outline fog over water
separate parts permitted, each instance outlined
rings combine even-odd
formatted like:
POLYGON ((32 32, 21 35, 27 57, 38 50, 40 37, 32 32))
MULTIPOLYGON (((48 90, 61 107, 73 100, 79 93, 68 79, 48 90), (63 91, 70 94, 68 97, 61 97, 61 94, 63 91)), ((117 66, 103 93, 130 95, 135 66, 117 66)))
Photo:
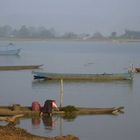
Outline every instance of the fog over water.
POLYGON ((104 34, 109 34, 113 31, 120 33, 124 32, 125 29, 136 30, 140 30, 140 25, 139 27, 140 19, 140 8, 139 10, 140 0, 105 0, 106 1, 100 0, 73 0, 69 1, 65 0, 28 0, 0 0, 0 20, 1 18, 0 26, 7 25, 7 24, 13 27, 19 28, 23 25, 32 26, 44 26, 47 28, 55 28, 56 31, 60 33, 72 31, 78 33, 84 33, 82 32, 89 33, 100 32, 104 34))

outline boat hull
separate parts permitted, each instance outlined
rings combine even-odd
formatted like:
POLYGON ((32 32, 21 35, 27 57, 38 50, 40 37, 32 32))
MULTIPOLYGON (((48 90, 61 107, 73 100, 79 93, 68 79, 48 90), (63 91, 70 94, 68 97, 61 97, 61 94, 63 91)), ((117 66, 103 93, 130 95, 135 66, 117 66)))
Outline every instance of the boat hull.
MULTIPOLYGON (((94 115, 99 114, 111 114, 113 115, 117 113, 123 113, 122 109, 124 109, 124 107, 119 107, 103 108, 94 108, 80 107, 76 107, 77 111, 72 112, 73 114, 78 115, 92 115, 96 114, 94 115)), ((38 116, 40 115, 40 111, 33 111, 31 107, 27 106, 19 106, 21 107, 17 109, 13 109, 13 107, 11 106, 1 106, 0 109, 0 116, 11 116, 15 115, 22 114, 25 116, 38 116)), ((53 111, 52 114, 55 115, 62 115, 62 116, 66 115, 67 112, 63 111, 53 111)))
POLYGON ((0 66, 0 71, 4 71, 17 70, 25 70, 28 69, 26 70, 31 69, 37 69, 41 67, 43 65, 19 65, 15 66, 0 66))
POLYGON ((132 80, 133 78, 133 77, 132 73, 127 73, 111 74, 105 74, 107 73, 101 74, 69 74, 55 73, 39 72, 32 72, 34 76, 34 79, 40 79, 55 80, 61 80, 59 79, 68 80, 93 80, 97 81, 110 80, 132 80))
POLYGON ((0 55, 18 55, 20 53, 20 49, 15 49, 17 50, 10 50, 0 51, 0 55))

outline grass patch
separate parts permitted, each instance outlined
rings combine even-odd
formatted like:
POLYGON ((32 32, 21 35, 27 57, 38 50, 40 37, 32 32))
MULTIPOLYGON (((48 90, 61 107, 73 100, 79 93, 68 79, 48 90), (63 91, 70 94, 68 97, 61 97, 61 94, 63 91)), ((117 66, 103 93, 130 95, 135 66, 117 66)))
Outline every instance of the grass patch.
POLYGON ((63 107, 59 110, 66 112, 64 113, 72 113, 76 111, 78 111, 78 110, 75 106, 68 105, 68 106, 63 107))

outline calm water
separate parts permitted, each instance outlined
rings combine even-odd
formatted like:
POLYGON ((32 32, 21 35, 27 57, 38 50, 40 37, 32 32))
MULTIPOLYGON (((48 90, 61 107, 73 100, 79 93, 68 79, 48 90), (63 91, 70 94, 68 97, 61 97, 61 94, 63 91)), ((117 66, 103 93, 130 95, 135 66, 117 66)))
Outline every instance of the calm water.
MULTIPOLYGON (((139 122, 140 114, 139 110, 140 104, 140 83, 140 74, 135 74, 133 82, 124 81, 104 82, 94 82, 86 81, 72 82, 64 81, 64 105, 69 105, 93 107, 102 107, 125 106, 124 112, 125 113, 117 116, 103 115, 79 116, 74 119, 68 120, 55 116, 47 120, 35 118, 29 119, 21 119, 17 126, 27 129, 30 132, 38 135, 49 136, 72 134, 76 135, 82 140, 132 140, 137 140, 140 136, 139 132, 140 128, 140 120, 139 122)), ((0 56, 0 65, 44 64, 43 68, 50 72, 59 72, 82 73, 108 73, 123 72, 127 71, 128 66, 133 63, 136 66, 140 67, 140 43, 124 43, 120 44, 110 43, 76 42, 27 42, 15 42, 16 48, 23 48, 19 56, 0 56)), ((42 106, 46 99, 55 99, 59 106, 60 90, 60 81, 51 81, 39 82, 33 80, 32 72, 29 70, 27 71, 0 71, 0 105, 11 105, 17 103, 24 105, 31 105, 32 101, 38 100, 42 106)), ((6 45, 10 42, 0 42, 0 46, 6 45)), ((4 124, 2 121, 0 124, 4 124)))

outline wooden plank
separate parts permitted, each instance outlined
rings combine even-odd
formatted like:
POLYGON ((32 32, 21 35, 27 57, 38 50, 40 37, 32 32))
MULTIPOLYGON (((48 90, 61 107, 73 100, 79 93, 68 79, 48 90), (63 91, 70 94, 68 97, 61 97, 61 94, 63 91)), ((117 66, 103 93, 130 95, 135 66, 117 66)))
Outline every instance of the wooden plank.
POLYGON ((17 70, 25 70, 28 69, 26 70, 31 69, 37 69, 41 67, 43 65, 17 65, 13 66, 0 66, 0 71, 4 71, 17 70))

